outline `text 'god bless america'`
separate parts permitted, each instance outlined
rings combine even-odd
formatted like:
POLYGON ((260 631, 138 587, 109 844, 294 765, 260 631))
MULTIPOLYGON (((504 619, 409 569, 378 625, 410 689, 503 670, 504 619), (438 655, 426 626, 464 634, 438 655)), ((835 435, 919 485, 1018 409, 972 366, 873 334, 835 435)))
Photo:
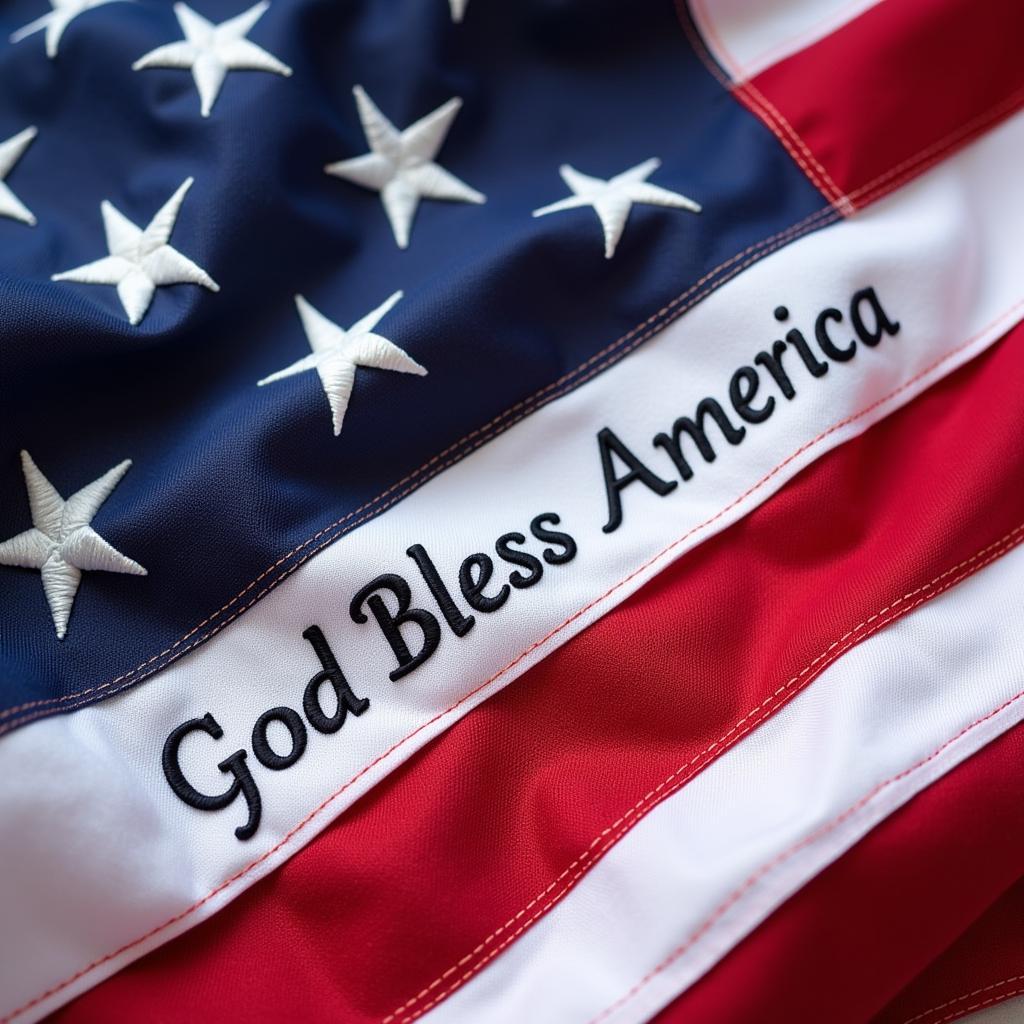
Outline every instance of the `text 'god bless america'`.
MULTIPOLYGON (((721 399, 710 395, 653 437, 645 453, 627 446, 610 426, 598 431, 596 469, 602 474, 606 499, 603 532, 611 535, 624 524, 624 493, 636 485, 664 498, 675 494, 698 473, 701 461, 708 465, 776 412, 781 402, 793 402, 808 383, 826 376, 832 364, 849 362, 900 331, 900 323, 888 315, 873 286, 854 292, 844 310, 831 306, 820 311, 807 333, 791 323, 788 308, 778 305, 773 316, 786 332, 724 381, 721 399)), ((541 584, 548 570, 558 571, 577 556, 578 544, 556 512, 545 512, 533 517, 524 533, 513 529, 494 540, 493 551, 469 553, 447 580, 421 543, 408 547, 406 569, 381 573, 358 590, 351 599, 348 613, 355 624, 377 630, 392 657, 387 677, 394 683, 426 664, 448 633, 459 639, 475 628, 478 615, 488 617, 521 600, 513 595, 541 584), (410 578, 416 583, 416 605, 410 578)), ((201 811, 223 811, 238 802, 246 817, 233 831, 239 840, 252 838, 260 824, 262 801, 258 780, 261 771, 286 771, 305 754, 309 728, 327 736, 339 732, 351 716, 359 719, 370 710, 370 701, 349 681, 320 625, 311 625, 302 632, 321 668, 296 691, 296 707, 273 706, 258 717, 241 747, 238 736, 227 738, 212 711, 179 724, 168 736, 162 750, 162 770, 172 790, 187 805, 201 811), (185 738, 195 733, 206 734, 210 758, 231 782, 220 793, 204 793, 189 781, 181 764, 180 749, 185 738)))

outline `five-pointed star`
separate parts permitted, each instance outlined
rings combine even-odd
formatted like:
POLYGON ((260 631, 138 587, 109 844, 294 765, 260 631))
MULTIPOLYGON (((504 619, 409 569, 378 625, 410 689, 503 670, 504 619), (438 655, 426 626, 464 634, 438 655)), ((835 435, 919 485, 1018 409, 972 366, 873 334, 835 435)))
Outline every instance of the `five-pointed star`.
POLYGON ((58 51, 59 43, 63 33, 71 21, 84 12, 117 0, 50 0, 52 10, 14 32, 10 37, 10 42, 15 43, 38 31, 45 29, 46 52, 49 58, 54 58, 58 51))
POLYGON ((403 131, 399 131, 381 112, 358 84, 353 89, 361 122, 371 151, 361 156, 330 164, 324 169, 327 173, 379 192, 399 248, 407 248, 411 226, 421 197, 484 204, 486 197, 450 173, 434 161, 461 106, 461 99, 453 98, 403 131))
POLYGON ((454 22, 461 22, 464 16, 469 0, 450 0, 451 17, 454 22))
POLYGON ((591 205, 600 219, 604 233, 606 258, 612 258, 634 202, 682 209, 697 213, 701 212, 701 205, 687 197, 647 182, 647 178, 660 166, 660 160, 652 158, 608 180, 593 177, 583 174, 567 164, 561 166, 559 170, 563 179, 574 194, 533 212, 535 218, 556 212, 591 205))
POLYGON ((216 293, 220 288, 205 271, 168 244, 183 200, 194 179, 190 177, 176 191, 152 219, 144 231, 140 229, 109 202, 104 200, 101 207, 109 255, 69 271, 53 275, 52 280, 95 284, 116 285, 119 297, 132 325, 138 325, 150 306, 156 287, 182 283, 199 284, 216 293))
POLYGON ((158 47, 133 63, 133 69, 160 68, 190 69, 200 97, 202 117, 208 117, 229 70, 260 70, 290 77, 292 69, 263 49, 245 38, 270 5, 268 0, 262 0, 245 12, 218 24, 211 23, 182 2, 174 4, 174 11, 185 36, 185 40, 158 47))
POLYGON ((36 127, 29 127, 0 144, 0 216, 5 216, 33 226, 37 220, 31 212, 17 197, 5 183, 5 179, 17 163, 37 134, 36 127))
POLYGON ((391 341, 374 332, 375 327, 404 295, 398 290, 382 304, 354 324, 346 331, 319 312, 300 295, 294 297, 312 352, 281 371, 274 373, 258 382, 261 386, 316 368, 331 408, 335 437, 340 434, 358 367, 370 367, 424 376, 428 371, 391 341))
POLYGON ((21 460, 34 527, 0 544, 0 564, 40 570, 44 591, 50 608, 58 639, 63 639, 83 572, 97 570, 146 576, 145 568, 118 551, 91 528, 90 524, 100 507, 116 486, 132 463, 127 459, 65 501, 42 473, 26 451, 21 451, 21 460))

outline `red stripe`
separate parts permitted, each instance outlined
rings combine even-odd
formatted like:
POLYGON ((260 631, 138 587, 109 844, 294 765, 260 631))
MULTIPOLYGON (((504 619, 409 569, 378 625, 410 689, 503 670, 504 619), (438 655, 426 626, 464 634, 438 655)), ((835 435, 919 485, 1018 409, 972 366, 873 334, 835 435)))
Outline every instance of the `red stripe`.
POLYGON ((62 1016, 68 1021, 125 1018, 188 1020, 210 1011, 254 1021, 290 1018, 379 1022, 404 1005, 396 1020, 413 1017, 482 965, 565 893, 639 818, 805 685, 833 658, 887 619, 877 612, 901 613, 940 591, 1024 535, 1024 461, 1018 381, 1024 377, 1024 328, 854 441, 825 456, 744 520, 681 559, 621 606, 469 715, 391 775, 303 851, 213 918, 73 1003, 62 1016))
POLYGON ((1024 66, 1019 45, 1024 35, 1024 7, 1019 0, 883 0, 838 30, 734 88, 735 94, 781 138, 805 154, 804 161, 816 169, 811 178, 830 200, 837 201, 833 186, 859 208, 898 186, 1024 105, 1024 66))
MULTIPOLYGON (((1004 894, 944 953, 935 961, 875 1019, 874 1024, 945 1024, 1024 993, 1024 882, 1023 878, 1004 894)), ((1010 796, 1007 781, 1017 779, 1015 795, 1021 794, 1020 767, 1024 762, 1024 749, 1017 748, 1017 762, 989 782, 1010 796)), ((1024 842, 1017 841, 1018 868, 1024 877, 1024 842)), ((1011 835, 1020 833, 1019 799, 1015 820, 1009 824, 1011 835)), ((993 839, 1001 848, 1007 844, 1007 835, 993 835, 993 839)), ((983 850, 975 836, 974 850, 983 850)))
MULTIPOLYGON (((895 813, 843 857, 795 895, 719 965, 654 1019, 657 1024, 720 1024, 725 1021, 764 1021, 764 1007, 772 1007, 771 1019, 797 1024, 826 1021, 830 1024, 907 1024, 912 1017, 989 983, 1019 975, 1024 967, 1024 884, 1017 885, 1014 900, 988 910, 1024 873, 1024 819, 1020 802, 1024 784, 1024 726, 1015 727, 895 813), (935 966, 876 1017, 893 996, 935 961, 935 966), (949 953, 946 948, 967 930, 968 934, 949 953)), ((913 1024, 938 1024, 931 1014, 913 1024)), ((938 1020, 959 1007, 951 1006, 937 1014, 938 1020)), ((990 994, 1013 991, 1004 984, 990 994)))

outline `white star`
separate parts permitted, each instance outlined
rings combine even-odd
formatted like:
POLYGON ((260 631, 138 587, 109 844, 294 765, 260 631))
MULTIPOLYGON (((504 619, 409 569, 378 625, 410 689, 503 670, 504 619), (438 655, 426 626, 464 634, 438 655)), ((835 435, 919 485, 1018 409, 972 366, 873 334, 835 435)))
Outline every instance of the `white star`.
POLYGON ((354 324, 346 331, 319 312, 300 295, 294 297, 312 352, 283 370, 274 373, 258 382, 261 386, 316 368, 331 408, 335 437, 340 434, 351 394, 357 367, 370 367, 424 376, 428 371, 391 341, 373 332, 379 322, 404 295, 398 290, 382 304, 354 324))
POLYGON ((63 639, 83 572, 96 570, 146 576, 146 569, 120 553, 94 531, 90 524, 100 507, 116 486, 132 463, 129 459, 121 463, 65 501, 37 467, 27 452, 22 450, 21 459, 33 524, 32 528, 0 544, 0 564, 40 570, 44 591, 50 608, 58 639, 63 639))
POLYGON ((451 17, 454 22, 461 22, 464 16, 469 0, 450 0, 451 17))
POLYGON ((15 43, 40 30, 46 29, 45 41, 47 56, 52 59, 56 56, 60 40, 69 23, 86 11, 117 0, 50 0, 52 10, 14 32, 10 37, 10 42, 15 43))
POLYGON ((139 228, 105 199, 101 207, 109 255, 77 268, 53 275, 52 280, 95 284, 116 285, 119 297, 131 323, 135 326, 142 320, 152 300, 156 287, 182 283, 199 284, 216 293, 220 288, 205 271, 168 244, 183 200, 194 179, 190 177, 176 191, 152 219, 144 231, 139 228))
POLYGON ((0 144, 0 216, 5 216, 33 226, 36 222, 36 218, 11 190, 4 180, 20 159, 37 134, 36 127, 29 127, 0 144))
POLYGON ((652 158, 608 180, 584 175, 566 163, 558 169, 563 179, 574 194, 533 212, 534 217, 590 205, 594 208, 601 221, 604 233, 606 258, 612 258, 634 202, 687 210, 696 213, 701 212, 701 206, 687 197, 647 182, 647 177, 660 167, 660 160, 652 158))
POLYGON ((353 90, 365 135, 371 151, 361 156, 330 164, 324 169, 327 173, 379 192, 399 248, 407 248, 411 226, 421 197, 482 204, 487 198, 450 173, 434 161, 461 106, 460 98, 452 99, 401 132, 385 117, 362 88, 357 85, 353 90))
POLYGON ((135 71, 147 68, 167 68, 190 69, 200 97, 202 117, 208 117, 229 70, 260 70, 290 77, 292 69, 263 49, 245 38, 270 5, 268 0, 262 0, 242 14, 215 25, 181 2, 174 4, 174 11, 185 36, 184 40, 159 47, 141 57, 132 65, 135 71))

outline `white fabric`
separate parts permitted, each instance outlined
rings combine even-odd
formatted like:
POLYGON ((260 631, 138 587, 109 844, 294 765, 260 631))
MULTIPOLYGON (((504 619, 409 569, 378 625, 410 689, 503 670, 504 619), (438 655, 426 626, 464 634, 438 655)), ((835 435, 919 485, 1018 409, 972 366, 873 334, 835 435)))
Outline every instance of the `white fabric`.
POLYGON ((24 1019, 39 1017, 136 957, 203 919, 287 858, 411 753, 631 593, 690 547, 737 520, 819 455, 863 430, 989 345, 1021 316, 1024 282, 1017 270, 1024 197, 1018 181, 1024 118, 1018 117, 871 209, 783 248, 737 277, 606 373, 535 413, 389 510, 324 550, 215 637, 141 686, 73 714, 38 721, 0 739, 0 902, 5 908, 0 965, 1 1011, 15 1008, 116 949, 127 947, 34 1006, 24 1019), (783 301, 806 332, 818 311, 874 284, 901 332, 813 381, 794 357, 789 365, 798 394, 736 447, 721 444, 713 465, 695 459, 695 477, 663 498, 637 485, 625 491, 625 521, 614 534, 601 532, 607 513, 595 435, 608 425, 667 477, 672 465, 649 441, 708 394, 725 399, 731 374, 779 335, 771 310, 783 301), (451 587, 463 556, 492 549, 496 537, 555 511, 580 547, 574 562, 548 567, 539 585, 512 593, 506 605, 459 640, 444 625, 440 646, 428 663, 393 684, 386 675, 395 663, 376 623, 354 624, 347 609, 354 593, 380 572, 401 572, 411 583, 415 605, 432 605, 405 548, 423 543, 451 587), (310 730, 306 755, 287 771, 266 771, 249 756, 263 799, 263 823, 247 843, 232 832, 245 819, 240 803, 217 813, 193 810, 173 795, 161 771, 161 745, 176 725, 210 711, 224 729, 223 740, 191 736, 182 749, 183 766, 195 785, 211 794, 226 788, 216 761, 246 747, 256 717, 277 704, 301 709, 302 688, 319 666, 301 632, 313 622, 322 628, 357 694, 372 701, 369 711, 329 737, 310 730))
MULTIPOLYGON (((970 1024, 1024 1024, 1024 998, 1016 998, 978 1011, 962 1019, 970 1024)), ((979 1005, 987 998, 989 994, 979 994, 976 1001, 979 1005)), ((955 1008, 951 1006, 950 1013, 955 1008)))
POLYGON ((1024 717, 1024 603, 1020 599, 1024 552, 1020 546, 965 581, 882 630, 840 658, 805 691, 641 821, 553 909, 472 980, 425 1017, 432 1023, 476 1021, 543 1024, 640 1024, 693 983, 794 892, 903 803, 1024 717))
POLYGON ((879 0, 720 0, 690 0, 690 9, 704 42, 735 82, 742 82, 837 30, 876 4, 879 0))

